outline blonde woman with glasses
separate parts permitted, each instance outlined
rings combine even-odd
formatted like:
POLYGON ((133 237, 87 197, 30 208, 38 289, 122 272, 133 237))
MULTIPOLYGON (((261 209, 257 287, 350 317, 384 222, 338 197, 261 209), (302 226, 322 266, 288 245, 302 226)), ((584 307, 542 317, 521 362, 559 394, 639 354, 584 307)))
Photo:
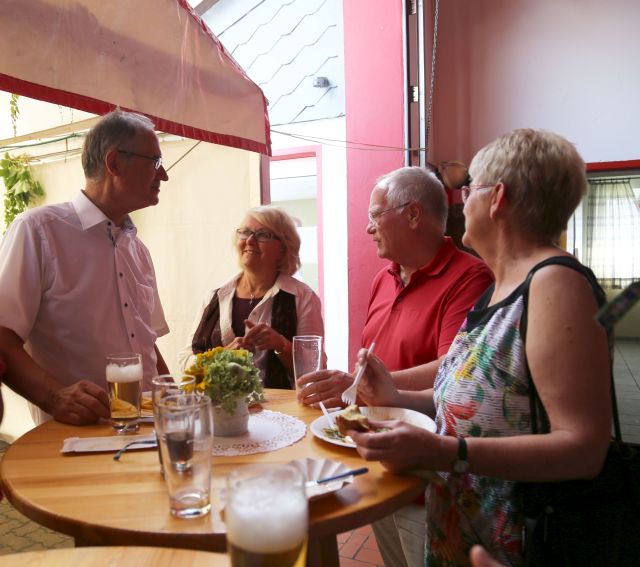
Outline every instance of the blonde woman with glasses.
MULTIPOLYGON (((265 387, 288 389, 294 389, 292 350, 292 340, 295 335, 324 335, 324 330, 320 299, 310 287, 292 276, 300 267, 300 239, 292 218, 282 209, 270 206, 261 206, 249 210, 235 234, 235 245, 242 271, 222 286, 213 290, 207 297, 197 322, 191 343, 180 352, 179 361, 183 370, 192 363, 196 354, 217 346, 229 348, 246 348, 254 353, 254 361, 260 370, 265 387)), ((323 353, 322 362, 324 368, 326 358, 323 353)))

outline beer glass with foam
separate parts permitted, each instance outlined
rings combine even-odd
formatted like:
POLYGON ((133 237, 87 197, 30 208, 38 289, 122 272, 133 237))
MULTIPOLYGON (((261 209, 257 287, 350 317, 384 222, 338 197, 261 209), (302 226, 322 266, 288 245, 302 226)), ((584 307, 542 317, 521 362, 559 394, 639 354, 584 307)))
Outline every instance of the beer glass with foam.
POLYGON ((143 375, 142 358, 140 354, 134 353, 109 354, 106 358, 106 378, 110 403, 110 412, 112 428, 119 433, 136 433, 139 429, 139 422, 143 375))
POLYGON ((227 545, 233 567, 301 567, 305 565, 308 528, 308 505, 302 472, 290 465, 250 465, 231 472, 227 479, 227 489, 225 515, 227 530, 227 545))

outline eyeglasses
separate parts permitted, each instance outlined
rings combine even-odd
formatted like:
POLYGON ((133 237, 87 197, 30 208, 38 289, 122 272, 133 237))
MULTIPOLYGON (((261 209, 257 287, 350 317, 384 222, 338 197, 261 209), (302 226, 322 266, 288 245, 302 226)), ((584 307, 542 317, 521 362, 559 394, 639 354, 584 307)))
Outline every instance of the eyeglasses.
POLYGON ((253 231, 248 228, 240 228, 236 230, 236 233, 238 240, 247 240, 252 236, 259 242, 269 242, 273 240, 281 240, 278 236, 271 232, 267 230, 262 229, 255 231, 253 231))
POLYGON ((149 160, 154 161, 154 167, 157 171, 162 165, 162 156, 148 156, 137 153, 132 151, 117 149, 118 153, 121 153, 141 158, 149 160))
POLYGON ((475 185, 465 186, 461 187, 462 201, 466 203, 471 194, 475 190, 480 190, 494 187, 496 184, 484 184, 482 185, 475 185))
POLYGON ((377 219, 381 216, 391 211, 402 208, 411 203, 406 201, 406 203, 399 205, 380 211, 374 212, 368 210, 368 220, 371 225, 377 226, 377 219))

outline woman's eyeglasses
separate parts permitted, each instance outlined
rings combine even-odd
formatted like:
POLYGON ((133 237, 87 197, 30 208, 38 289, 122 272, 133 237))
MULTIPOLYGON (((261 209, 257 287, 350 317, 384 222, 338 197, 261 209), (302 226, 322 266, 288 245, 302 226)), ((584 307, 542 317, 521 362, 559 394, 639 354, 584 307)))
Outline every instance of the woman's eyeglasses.
POLYGON ((247 228, 240 228, 236 230, 236 235, 239 240, 246 240, 253 236, 258 242, 268 242, 274 240, 281 240, 278 236, 271 232, 270 231, 261 229, 256 231, 253 231, 247 228))
POLYGON ((480 190, 494 187, 496 184, 483 184, 481 185, 475 185, 465 186, 461 187, 462 200, 465 204, 472 192, 476 190, 480 190))

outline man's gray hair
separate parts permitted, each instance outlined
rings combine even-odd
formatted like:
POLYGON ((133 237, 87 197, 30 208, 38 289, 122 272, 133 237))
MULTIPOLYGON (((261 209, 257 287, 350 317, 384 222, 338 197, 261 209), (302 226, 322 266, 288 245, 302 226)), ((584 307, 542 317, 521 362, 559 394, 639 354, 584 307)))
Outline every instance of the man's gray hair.
POLYGON ((386 198, 389 206, 399 206, 406 203, 413 202, 419 203, 428 215, 441 225, 443 234, 446 228, 448 213, 448 203, 446 193, 443 185, 434 173, 422 167, 411 166, 397 169, 380 177, 376 182, 376 187, 387 189, 386 198))
POLYGON ((110 149, 119 147, 124 143, 134 137, 139 133, 145 130, 155 132, 155 127, 152 121, 146 117, 136 113, 114 110, 104 116, 88 133, 83 144, 82 159, 82 164, 86 179, 94 181, 101 181, 104 176, 104 157, 110 149))

